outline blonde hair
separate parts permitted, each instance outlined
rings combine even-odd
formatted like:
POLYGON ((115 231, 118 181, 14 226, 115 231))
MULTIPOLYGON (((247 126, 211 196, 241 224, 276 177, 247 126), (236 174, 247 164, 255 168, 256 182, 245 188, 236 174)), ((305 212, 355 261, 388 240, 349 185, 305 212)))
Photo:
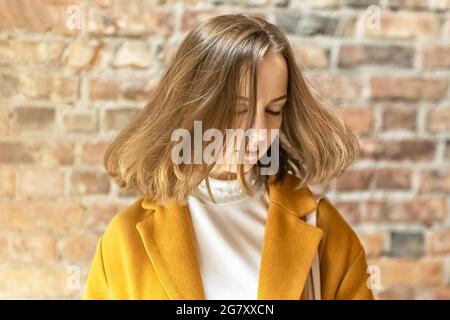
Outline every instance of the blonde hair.
MULTIPOLYGON (((283 32, 276 26, 259 17, 241 13, 216 16, 202 23, 189 32, 170 61, 150 101, 131 120, 121 131, 108 148, 104 156, 104 164, 108 173, 118 185, 159 203, 171 198, 184 202, 189 194, 197 194, 197 186, 212 170, 214 164, 174 164, 171 159, 171 150, 175 144, 170 137, 175 129, 183 128, 192 132, 194 120, 201 120, 204 128, 216 128, 222 131, 232 127, 240 84, 248 73, 250 79, 250 104, 253 108, 247 126, 251 123, 256 103, 256 74, 258 64, 270 48, 285 58, 288 68, 288 98, 283 110, 283 119, 280 131, 280 150, 279 168, 274 180, 279 183, 289 171, 294 171, 299 178, 301 186, 312 183, 321 183, 340 175, 356 157, 359 151, 358 141, 344 123, 338 110, 330 108, 317 97, 309 87, 295 61, 293 50, 283 32)), ((243 174, 242 166, 239 166, 237 177, 246 193, 251 193, 243 174)))

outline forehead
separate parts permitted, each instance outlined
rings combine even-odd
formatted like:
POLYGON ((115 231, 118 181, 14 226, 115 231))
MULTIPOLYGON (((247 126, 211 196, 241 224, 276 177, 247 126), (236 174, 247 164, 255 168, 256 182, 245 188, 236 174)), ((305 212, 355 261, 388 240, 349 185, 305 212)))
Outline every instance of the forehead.
MULTIPOLYGON (((258 65, 257 78, 257 99, 269 100, 287 94, 288 78, 288 67, 285 58, 280 54, 269 50, 258 65)), ((247 72, 242 74, 240 85, 240 90, 238 96, 249 97, 250 87, 250 81, 249 72, 247 72)))

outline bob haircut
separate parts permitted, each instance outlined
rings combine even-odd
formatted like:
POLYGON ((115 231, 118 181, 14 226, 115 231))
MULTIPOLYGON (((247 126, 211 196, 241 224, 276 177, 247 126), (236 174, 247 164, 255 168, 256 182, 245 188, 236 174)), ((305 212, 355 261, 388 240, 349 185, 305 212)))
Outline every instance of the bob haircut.
MULTIPOLYGON (((312 183, 321 183, 342 174, 348 165, 355 160, 359 152, 358 140, 344 123, 338 110, 330 108, 308 85, 295 61, 293 50, 287 38, 279 28, 260 17, 240 13, 216 16, 205 21, 189 32, 169 62, 167 69, 160 80, 151 99, 118 134, 105 152, 104 163, 107 172, 118 185, 160 204, 171 198, 184 203, 190 193, 197 195, 197 186, 205 178, 209 189, 208 176, 215 164, 174 164, 171 158, 171 151, 176 142, 170 140, 173 130, 182 128, 193 132, 193 121, 201 121, 204 129, 215 128, 223 132, 234 124, 239 92, 244 79, 250 79, 248 127, 254 117, 256 101, 256 77, 258 64, 269 49, 284 56, 288 67, 287 103, 283 108, 283 119, 279 134, 279 170, 271 178, 278 184, 288 172, 294 172, 300 179, 299 187, 312 183)), ((243 173, 243 165, 238 165, 237 177, 246 194, 252 193, 243 173)), ((254 166, 258 170, 260 163, 254 166)))

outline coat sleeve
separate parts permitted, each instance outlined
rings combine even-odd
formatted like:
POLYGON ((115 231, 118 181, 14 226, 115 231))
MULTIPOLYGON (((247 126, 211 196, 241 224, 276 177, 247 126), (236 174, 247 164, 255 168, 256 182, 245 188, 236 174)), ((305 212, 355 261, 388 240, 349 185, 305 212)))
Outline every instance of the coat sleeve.
POLYGON ((369 287, 368 267, 365 255, 365 251, 361 247, 361 249, 351 263, 350 266, 345 273, 339 286, 336 295, 336 300, 374 300, 374 296, 372 291, 369 287))
POLYGON ((104 300, 109 299, 109 295, 108 284, 104 266, 102 248, 102 244, 103 236, 101 236, 97 242, 96 251, 93 259, 91 263, 82 299, 85 300, 104 300))

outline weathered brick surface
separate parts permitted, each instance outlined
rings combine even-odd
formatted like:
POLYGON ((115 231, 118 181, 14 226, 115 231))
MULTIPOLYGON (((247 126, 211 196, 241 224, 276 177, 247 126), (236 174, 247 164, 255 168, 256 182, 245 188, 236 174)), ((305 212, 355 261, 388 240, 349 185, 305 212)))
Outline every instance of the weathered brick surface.
POLYGON ((160 76, 186 32, 206 18, 225 13, 249 12, 266 18, 280 26, 287 34, 294 49, 296 59, 310 84, 341 110, 345 122, 360 140, 361 156, 345 173, 328 183, 315 187, 327 194, 347 221, 352 225, 365 248, 369 263, 376 272, 381 285, 376 297, 387 299, 450 299, 450 5, 448 1, 404 0, 377 1, 331 0, 85 0, 5 0, 0 2, 0 298, 79 298, 98 237, 115 214, 134 200, 136 195, 117 188, 105 174, 102 163, 104 153, 114 135, 152 96, 160 76))

